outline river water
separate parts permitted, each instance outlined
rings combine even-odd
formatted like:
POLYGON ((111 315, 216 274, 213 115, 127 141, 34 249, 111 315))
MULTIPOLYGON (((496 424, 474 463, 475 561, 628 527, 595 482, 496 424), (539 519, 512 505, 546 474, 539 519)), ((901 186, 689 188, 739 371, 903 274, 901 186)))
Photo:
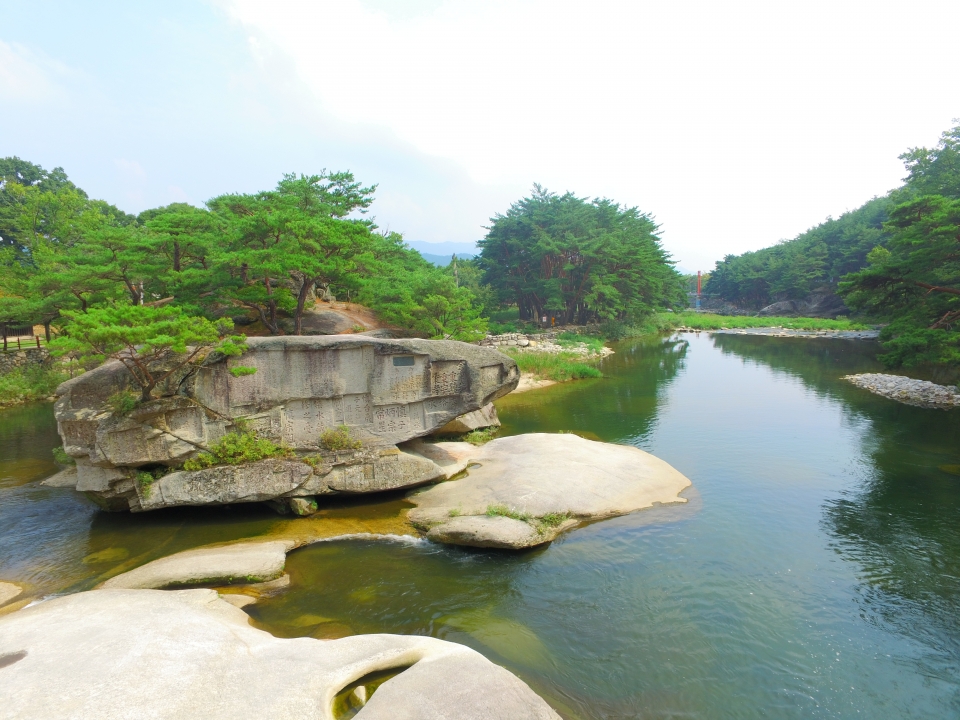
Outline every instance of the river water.
MULTIPOLYGON (((603 365, 604 377, 508 397, 498 402, 505 433, 573 431, 594 439, 635 445, 670 462, 694 482, 688 505, 643 512, 579 528, 543 549, 515 555, 440 547, 418 540, 331 540, 308 546, 289 555, 290 591, 247 608, 257 624, 280 636, 334 637, 367 631, 427 634, 469 645, 521 676, 567 718, 960 718, 960 413, 907 407, 872 395, 838 379, 844 374, 878 370, 872 342, 700 334, 620 343, 603 365)), ((298 527, 403 532, 403 498, 337 504, 311 520, 280 518, 260 507, 167 511, 140 516, 103 514, 70 490, 42 487, 38 482, 54 470, 49 453, 58 442, 49 405, 0 412, 0 579, 29 582, 33 595, 87 589, 105 577, 159 556, 209 542, 290 532, 298 527)))

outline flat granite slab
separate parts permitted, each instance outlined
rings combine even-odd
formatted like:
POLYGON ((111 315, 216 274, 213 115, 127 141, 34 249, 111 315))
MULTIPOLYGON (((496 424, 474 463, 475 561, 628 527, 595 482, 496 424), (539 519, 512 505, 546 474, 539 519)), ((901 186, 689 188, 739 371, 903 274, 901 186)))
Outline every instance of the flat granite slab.
POLYGON ((258 583, 276 579, 283 574, 287 552, 296 545, 291 541, 272 541, 268 542, 244 542, 218 547, 193 549, 158 559, 132 570, 109 579, 99 587, 107 589, 159 589, 178 586, 199 585, 225 585, 233 583, 258 583))
POLYGON ((411 521, 428 529, 428 537, 442 542, 487 547, 524 548, 549 542, 561 531, 581 520, 600 519, 629 513, 658 504, 686 503, 679 493, 691 485, 691 481, 667 463, 637 448, 588 440, 572 434, 551 434, 535 433, 497 439, 477 449, 469 458, 473 464, 463 479, 442 483, 408 496, 417 507, 408 514, 411 521), (534 532, 521 532, 520 524, 527 524, 534 532))
POLYGON ((368 699, 355 718, 365 720, 560 720, 559 716, 520 679, 465 646, 428 637, 378 634, 324 641, 311 638, 281 639, 249 625, 249 616, 208 589, 172 591, 142 590, 98 590, 55 598, 0 618, 0 720, 93 720, 145 718, 156 720, 236 720, 240 718, 268 718, 272 720, 334 720, 334 696, 374 671, 394 670, 400 673, 369 693, 365 685, 357 695, 368 699))

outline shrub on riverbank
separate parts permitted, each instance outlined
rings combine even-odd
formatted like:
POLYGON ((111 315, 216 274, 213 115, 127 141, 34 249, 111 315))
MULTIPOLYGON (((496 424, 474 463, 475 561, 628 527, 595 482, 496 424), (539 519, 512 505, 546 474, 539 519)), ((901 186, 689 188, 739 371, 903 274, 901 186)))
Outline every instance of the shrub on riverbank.
POLYGON ((516 361, 521 373, 533 375, 540 379, 546 379, 561 382, 577 379, 602 377, 602 373, 595 365, 600 359, 600 355, 584 355, 572 352, 544 353, 533 351, 519 351, 510 349, 505 352, 516 361))
POLYGON ((68 379, 68 375, 57 369, 41 365, 31 365, 24 367, 16 368, 10 372, 0 375, 0 406, 17 404, 44 399, 54 394, 58 385, 68 379))

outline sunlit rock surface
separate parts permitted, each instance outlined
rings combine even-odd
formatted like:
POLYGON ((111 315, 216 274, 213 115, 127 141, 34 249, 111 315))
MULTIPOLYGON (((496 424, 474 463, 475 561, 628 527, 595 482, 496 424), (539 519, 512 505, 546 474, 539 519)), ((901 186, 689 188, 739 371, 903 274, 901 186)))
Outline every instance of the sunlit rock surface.
POLYGON ((111 589, 161 589, 179 586, 200 585, 223 585, 243 583, 259 583, 274 580, 283 574, 287 553, 295 544, 286 540, 266 542, 246 542, 217 547, 192 549, 161 558, 107 580, 101 587, 111 589))
POLYGON ((116 361, 64 383, 58 390, 56 414, 65 451, 77 460, 77 488, 109 510, 141 510, 178 505, 231 503, 339 492, 368 492, 414 486, 443 475, 421 457, 396 452, 395 444, 433 433, 457 417, 483 408, 515 387, 520 376, 513 360, 495 350, 452 341, 378 339, 362 336, 249 338, 250 350, 237 359, 211 355, 200 369, 174 376, 157 390, 163 396, 118 417, 107 407, 107 398, 130 385, 129 373, 116 361), (235 428, 240 419, 253 431, 303 455, 322 451, 321 433, 345 424, 363 444, 362 450, 325 456, 319 467, 293 461, 250 469, 223 466, 203 476, 181 472, 160 479, 145 491, 136 480, 138 468, 178 467, 235 428), (256 373, 235 378, 229 370, 236 366, 255 368, 256 373))
POLYGON ((427 637, 388 635, 360 635, 325 642, 311 638, 281 639, 249 626, 247 614, 207 589, 172 591, 148 590, 97 590, 56 598, 0 618, 0 720, 151 718, 162 720, 265 718, 276 720, 334 720, 333 708, 336 695, 374 671, 401 671, 371 693, 357 692, 368 699, 356 716, 360 720, 559 720, 559 716, 520 679, 467 647, 427 637))
MULTIPOLYGON (((497 439, 470 453, 467 475, 461 479, 442 483, 409 496, 418 507, 409 513, 410 520, 428 529, 428 538, 454 544, 518 549, 543 544, 579 521, 622 515, 659 504, 686 503, 679 494, 692 482, 667 463, 637 448, 588 440, 575 435, 534 433, 497 439), (523 524, 532 531, 524 532, 523 524)), ((437 443, 434 452, 443 452, 445 443, 437 443)), ((459 443, 455 453, 465 452, 459 443)))

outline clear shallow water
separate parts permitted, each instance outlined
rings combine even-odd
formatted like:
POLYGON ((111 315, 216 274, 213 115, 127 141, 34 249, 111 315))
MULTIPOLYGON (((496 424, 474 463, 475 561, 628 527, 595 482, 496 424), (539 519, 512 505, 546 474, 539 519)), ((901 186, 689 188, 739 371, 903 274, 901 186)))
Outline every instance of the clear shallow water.
MULTIPOLYGON (((960 474, 960 413, 910 408, 871 395, 838 380, 845 373, 877 370, 869 342, 702 335, 681 342, 624 342, 604 364, 605 377, 506 398, 498 404, 506 433, 572 430, 607 441, 633 444, 666 459, 694 481, 690 506, 640 513, 579 528, 544 550, 517 555, 442 548, 423 542, 331 541, 304 548, 290 555, 291 590, 249 609, 255 621, 278 635, 331 637, 358 632, 425 633, 465 643, 517 673, 569 718, 959 717, 960 708, 960 474)), ((88 587, 119 563, 82 564, 90 553, 114 547, 127 550, 130 559, 161 555, 205 542, 273 532, 287 522, 257 508, 213 512, 187 511, 136 517, 103 515, 67 491, 42 488, 36 483, 48 470, 7 470, 8 452, 42 461, 53 444, 48 408, 0 413, 0 578, 29 580, 48 589, 88 587)), ((375 503, 342 512, 375 513, 375 503)))

